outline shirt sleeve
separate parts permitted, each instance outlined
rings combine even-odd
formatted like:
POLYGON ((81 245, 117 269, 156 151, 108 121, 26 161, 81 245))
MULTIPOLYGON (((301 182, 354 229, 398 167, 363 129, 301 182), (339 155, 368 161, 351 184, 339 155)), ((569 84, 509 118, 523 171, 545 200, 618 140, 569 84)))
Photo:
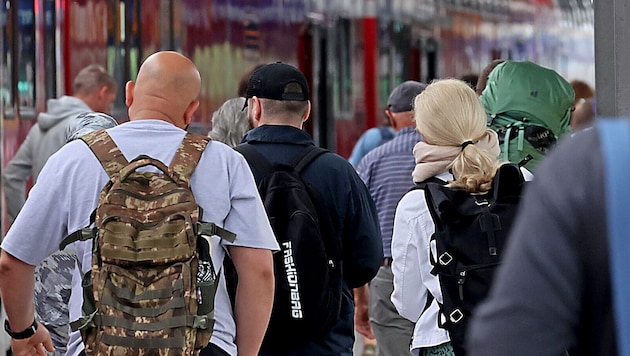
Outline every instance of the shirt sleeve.
POLYGON ((87 225, 90 214, 95 207, 98 199, 100 188, 99 184, 81 184, 81 182, 105 182, 107 176, 96 159, 92 158, 82 161, 77 157, 82 156, 93 156, 85 144, 78 142, 68 144, 50 157, 39 174, 38 181, 31 190, 24 206, 11 227, 2 244, 2 248, 15 257, 31 265, 37 265, 46 257, 59 249, 59 244, 63 238, 72 232, 87 225), (68 173, 78 170, 82 171, 80 175, 68 173))
POLYGON ((240 155, 234 154, 233 156, 236 162, 232 167, 231 178, 229 182, 229 186, 231 203, 229 212, 225 220, 225 228, 238 234, 234 243, 224 242, 229 245, 268 249, 274 251, 278 251, 279 247, 271 226, 255 183, 253 175, 245 159, 240 155))
POLYGON ((343 221, 342 239, 343 253, 343 267, 344 279, 352 289, 358 287, 370 281, 377 273, 383 258, 383 249, 379 223, 375 205, 367 188, 358 175, 349 165, 345 164, 347 166, 341 173, 348 177, 348 186, 344 185, 349 190, 345 193, 348 198, 348 203, 343 221))
POLYGON ((381 139, 381 135, 378 128, 373 128, 366 131, 359 139, 355 145, 352 152, 350 157, 348 160, 353 166, 358 168, 363 157, 371 150, 377 146, 381 139))
POLYGON ((27 136, 15 155, 3 170, 2 180, 9 218, 13 221, 23 206, 26 198, 26 181, 31 175, 33 163, 33 150, 36 143, 35 134, 35 130, 40 130, 36 124, 29 132, 27 136))
POLYGON ((410 192, 401 199, 396 211, 394 222, 392 241, 392 255, 393 261, 392 266, 394 289, 391 298, 392 302, 401 316, 415 323, 418 319, 426 302, 427 290, 423 288, 420 276, 420 255, 423 247, 418 245, 419 240, 413 231, 417 231, 417 216, 414 212, 418 206, 414 201, 423 197, 417 192, 410 192))

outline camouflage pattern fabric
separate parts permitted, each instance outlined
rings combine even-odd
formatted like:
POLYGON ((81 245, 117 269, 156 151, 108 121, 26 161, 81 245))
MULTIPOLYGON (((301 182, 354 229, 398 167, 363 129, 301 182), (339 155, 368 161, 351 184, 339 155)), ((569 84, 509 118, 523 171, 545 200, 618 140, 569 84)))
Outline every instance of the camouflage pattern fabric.
POLYGON ((34 300, 36 317, 48 330, 52 339, 55 349, 54 355, 65 355, 69 334, 69 316, 68 303, 70 298, 72 283, 72 276, 77 260, 74 251, 67 250, 56 252, 44 260, 36 267, 35 278, 35 289, 34 300))
MULTIPOLYGON (((213 326, 214 294, 216 290, 216 278, 198 284, 199 240, 206 241, 196 232, 201 212, 190 189, 190 177, 207 143, 210 138, 188 133, 176 153, 170 168, 148 156, 140 156, 128 163, 105 131, 98 131, 81 138, 88 144, 110 176, 110 180, 101 192, 95 218, 95 225, 98 229, 93 257, 91 276, 92 287, 87 289, 83 308, 88 317, 82 320, 81 331, 88 355, 194 355, 209 342, 213 326), (144 166, 156 167, 158 172, 137 171, 144 166)), ((205 251, 204 256, 211 256, 211 251, 205 251)))

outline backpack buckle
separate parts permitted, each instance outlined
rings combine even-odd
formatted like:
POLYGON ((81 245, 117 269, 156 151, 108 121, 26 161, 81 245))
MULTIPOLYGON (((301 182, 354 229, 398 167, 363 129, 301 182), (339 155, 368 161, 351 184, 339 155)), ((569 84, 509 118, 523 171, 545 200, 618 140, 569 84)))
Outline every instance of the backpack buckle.
POLYGON ((438 260, 441 265, 445 266, 452 262, 453 258, 448 252, 445 252, 439 256, 438 260))
POLYGON ((205 315, 201 315, 203 316, 195 316, 193 322, 193 328, 202 329, 207 329, 209 324, 208 321, 208 317, 205 315))
POLYGON ((462 313, 460 309, 455 309, 454 311, 449 314, 449 321, 453 323, 457 323, 462 320, 464 316, 463 311, 462 313))
POLYGON ((488 206, 490 205, 488 201, 484 199, 485 200, 475 200, 475 204, 478 206, 488 206))

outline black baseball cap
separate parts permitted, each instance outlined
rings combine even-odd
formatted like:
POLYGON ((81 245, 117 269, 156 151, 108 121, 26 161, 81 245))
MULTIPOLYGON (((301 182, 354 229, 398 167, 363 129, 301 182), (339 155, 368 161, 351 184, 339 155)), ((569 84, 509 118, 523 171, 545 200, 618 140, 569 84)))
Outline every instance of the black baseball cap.
MULTIPOLYGON (((254 97, 283 101, 305 101, 309 100, 309 90, 306 78, 303 73, 293 66, 280 62, 265 65, 255 70, 251 75, 248 82, 246 93, 246 99, 254 97)), ((247 100, 244 106, 247 107, 247 100)))
POLYGON ((413 102, 416 96, 422 92, 426 88, 425 84, 415 81, 406 81, 394 88, 389 97, 387 103, 387 109, 395 113, 413 111, 413 102))

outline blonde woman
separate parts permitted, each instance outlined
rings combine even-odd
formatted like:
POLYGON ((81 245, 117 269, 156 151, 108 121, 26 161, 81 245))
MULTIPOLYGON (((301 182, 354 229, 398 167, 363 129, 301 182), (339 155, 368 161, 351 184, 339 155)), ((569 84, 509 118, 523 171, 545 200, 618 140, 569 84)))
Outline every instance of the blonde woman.
MULTIPOLYGON (((415 145, 413 152, 417 163, 412 175, 415 182, 421 182, 433 177, 450 182, 448 186, 462 188, 469 192, 484 192, 489 190, 494 176, 500 164, 497 158, 500 152, 497 134, 487 127, 485 110, 473 89, 463 81, 452 79, 433 81, 414 101, 414 118, 417 130, 422 134, 424 140, 415 145)), ((429 241, 435 227, 426 204, 423 189, 409 191, 399 202, 395 216, 392 246, 394 285, 394 291, 391 298, 400 315, 416 323, 410 349, 414 355, 454 355, 447 331, 438 326, 438 303, 443 301, 437 277, 431 274, 430 251, 429 241)))

